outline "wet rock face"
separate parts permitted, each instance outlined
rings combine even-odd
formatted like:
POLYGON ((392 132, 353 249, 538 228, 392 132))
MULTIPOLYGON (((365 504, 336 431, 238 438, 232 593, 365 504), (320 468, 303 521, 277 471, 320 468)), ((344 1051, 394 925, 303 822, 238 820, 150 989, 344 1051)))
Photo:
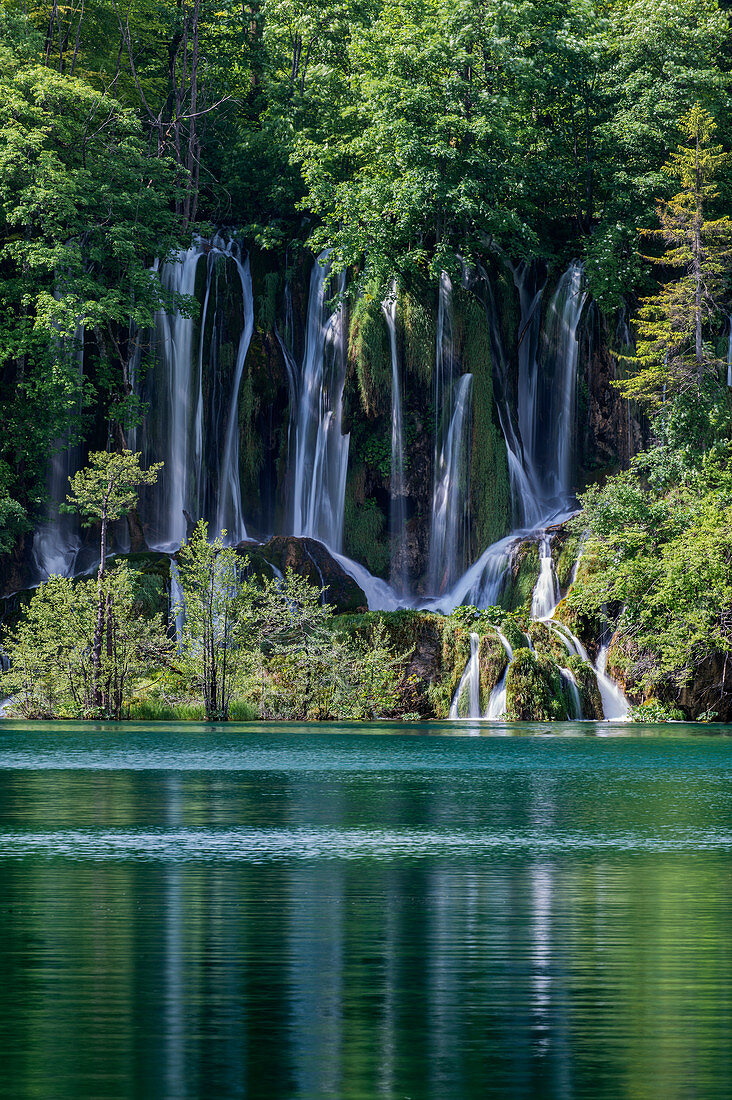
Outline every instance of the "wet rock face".
POLYGON ((288 568, 305 579, 313 586, 324 589, 326 602, 333 605, 337 613, 350 613, 367 610, 367 600, 361 588, 356 582, 331 555, 323 544, 311 538, 290 536, 275 536, 263 545, 254 547, 249 543, 242 543, 236 548, 240 553, 249 555, 255 567, 257 558, 269 563, 284 574, 288 568))

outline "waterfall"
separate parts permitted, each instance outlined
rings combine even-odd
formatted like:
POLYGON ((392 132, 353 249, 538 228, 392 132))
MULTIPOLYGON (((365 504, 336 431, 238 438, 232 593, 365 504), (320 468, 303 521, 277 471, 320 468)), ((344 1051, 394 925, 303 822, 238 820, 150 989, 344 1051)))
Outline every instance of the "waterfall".
POLYGON ((469 451, 472 375, 457 377, 454 351, 452 282, 444 271, 440 277, 435 366, 435 437, 432 506, 428 572, 429 589, 436 594, 445 592, 459 576, 458 569, 462 568, 466 541, 469 470, 469 451))
POLYGON ((566 715, 569 720, 583 720, 583 712, 579 688, 575 677, 571 670, 567 668, 560 668, 560 675, 568 690, 572 703, 572 708, 574 713, 566 715))
MULTIPOLYGON (((219 469, 216 532, 227 530, 229 542, 236 543, 246 538, 246 530, 242 510, 239 465, 239 393, 244 366, 252 335, 254 319, 252 283, 248 256, 243 265, 236 249, 227 253, 234 260, 241 284, 244 313, 244 325, 239 342, 226 422, 225 440, 219 469)), ((198 439, 199 427, 197 418, 196 435, 198 439)), ((200 346, 203 347, 203 328, 200 346)), ((200 380, 203 373, 201 361, 200 380)), ((212 264, 209 256, 209 270, 212 264)))
POLYGON ((480 681, 479 652, 480 640, 477 633, 471 631, 470 638, 471 653, 469 659, 458 686, 449 711, 449 719, 454 720, 461 718, 477 719, 481 717, 480 706, 480 681), (460 704, 463 693, 467 687, 469 694, 469 713, 460 715, 460 704))
POLYGON ((432 592, 442 593, 456 580, 463 557, 467 519, 469 468, 468 442, 472 404, 472 374, 463 374, 454 385, 454 402, 448 426, 437 451, 433 493, 431 532, 429 556, 429 582, 432 592))
POLYGON ((403 438, 401 391, 396 329, 397 289, 393 282, 389 294, 382 304, 382 311, 385 317, 389 333, 392 371, 392 415, 390 499, 391 585, 398 593, 405 594, 408 590, 406 532, 406 495, 404 475, 403 438))
POLYGON ((610 721, 621 720, 627 717, 629 709, 629 703, 620 686, 607 675, 606 671, 609 645, 603 645, 599 651, 595 667, 597 679, 602 701, 604 718, 610 721))
POLYGON ((732 388, 732 314, 728 318, 729 322, 728 345, 727 358, 727 386, 732 388))
POLYGON ((543 446, 538 449, 538 461, 542 470, 547 500, 565 508, 572 497, 577 368, 579 353, 577 330, 587 296, 583 286, 584 277, 581 263, 572 263, 560 279, 547 311, 544 335, 542 385, 540 389, 540 398, 545 417, 543 421, 543 446))
MULTIPOLYGON (((514 516, 517 523, 527 527, 535 527, 541 520, 543 513, 539 491, 533 468, 526 468, 522 444, 514 423, 514 418, 509 399, 509 366, 501 337, 498 311, 495 301, 492 284, 485 270, 478 268, 487 296, 486 307, 490 331, 495 405, 505 443, 514 516)), ((514 269, 514 275, 520 294, 522 317, 520 329, 519 358, 520 364, 532 342, 532 336, 525 335, 536 328, 541 289, 527 303, 528 295, 521 293, 525 272, 523 264, 520 269, 514 269), (528 317, 524 318, 524 311, 528 311, 528 317)), ((527 372, 525 364, 520 372, 520 380, 524 380, 527 372)))
POLYGON ((489 720, 496 720, 502 718, 506 712, 506 684, 508 672, 514 657, 513 649, 505 636, 499 629, 495 628, 498 636, 504 648, 508 661, 507 666, 500 680, 492 690, 485 716, 489 720))
POLYGON ((342 434, 342 401, 345 382, 344 325, 343 310, 340 305, 331 315, 326 313, 325 291, 329 272, 327 257, 323 253, 316 262, 311 275, 304 356, 299 376, 298 397, 295 413, 295 440, 292 532, 296 535, 312 537, 324 542, 331 550, 339 551, 342 543, 344 499, 350 436, 342 434))
MULTIPOLYGON (((593 666, 601 696, 604 718, 609 721, 626 719, 629 709, 629 703, 620 686, 607 675, 606 670, 609 645, 603 645, 599 651, 597 659, 593 666)), ((576 654, 582 660, 591 664, 586 648, 565 624, 553 619, 548 624, 565 646, 570 654, 576 654)))
POLYGON ((539 551, 540 555, 540 574, 532 594, 531 619, 544 621, 551 618, 559 601, 559 589, 551 553, 550 538, 545 535, 541 538, 539 551))
MULTIPOLYGON (((65 502, 69 489, 69 478, 79 470, 82 462, 81 446, 69 443, 68 435, 55 441, 47 482, 48 506, 45 520, 34 531, 32 551, 33 575, 40 583, 52 575, 71 576, 74 572, 82 542, 78 516, 59 512, 59 504, 65 502)), ((68 357, 77 374, 80 384, 83 374, 84 330, 78 325, 71 340, 58 338, 55 342, 58 356, 68 357)))
POLYGON ((148 411, 143 431, 142 448, 146 462, 165 461, 159 482, 145 511, 150 547, 167 551, 177 548, 186 537, 188 526, 186 514, 193 519, 202 516, 227 531, 229 541, 236 542, 247 536, 242 512, 239 467, 238 413, 240 386, 253 329, 253 293, 248 258, 243 258, 239 244, 218 234, 210 241, 199 239, 174 262, 161 265, 160 278, 165 290, 179 296, 194 297, 200 260, 205 257, 206 267, 200 322, 177 310, 157 314, 154 335, 157 361, 147 380, 148 411), (229 285, 218 269, 221 260, 230 261, 237 273, 241 297, 241 327, 238 334, 230 331, 226 295, 229 285), (228 347, 236 342, 236 353, 231 357, 228 347), (197 355, 193 350, 198 335, 197 355))
POLYGON ((537 463, 537 435, 539 427, 539 363, 538 354, 541 326, 541 306, 545 284, 539 282, 535 265, 523 262, 511 267, 514 283, 519 294, 520 316, 518 339, 518 368, 517 417, 521 448, 520 453, 513 438, 514 468, 513 477, 521 482, 516 486, 518 497, 526 522, 532 526, 538 523, 546 511, 537 463))
POLYGON ((185 599, 181 584, 177 562, 171 556, 170 563, 170 588, 169 592, 170 604, 170 610, 172 621, 170 625, 174 625, 176 641, 180 652, 182 642, 183 628, 185 624, 185 599))

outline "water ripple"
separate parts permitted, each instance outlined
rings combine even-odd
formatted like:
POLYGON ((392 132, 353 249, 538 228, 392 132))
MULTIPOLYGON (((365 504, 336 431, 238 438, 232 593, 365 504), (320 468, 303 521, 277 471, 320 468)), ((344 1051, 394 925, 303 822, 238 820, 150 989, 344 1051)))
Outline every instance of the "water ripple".
POLYGON ((601 836, 578 832, 504 831, 500 832, 405 829, 380 830, 364 829, 240 829, 217 830, 204 829, 127 831, 69 830, 38 833, 9 833, 0 835, 0 858, 20 859, 36 855, 84 860, 224 860, 251 863, 286 861, 422 858, 448 857, 476 857, 493 853, 559 853, 646 852, 657 853, 687 851, 732 852, 732 832, 715 829, 675 829, 653 834, 631 831, 601 836))

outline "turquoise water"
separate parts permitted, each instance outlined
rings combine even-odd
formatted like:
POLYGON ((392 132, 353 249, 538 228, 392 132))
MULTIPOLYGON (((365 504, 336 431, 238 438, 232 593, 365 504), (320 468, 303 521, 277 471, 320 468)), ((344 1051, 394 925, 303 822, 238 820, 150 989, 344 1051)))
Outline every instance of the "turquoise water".
POLYGON ((0 1050, 0 1096, 9 1098, 244 1097, 271 1100, 385 1098, 727 1098, 732 1096, 732 739, 724 727, 552 726, 321 726, 271 725, 224 726, 27 724, 0 722, 0 1050))

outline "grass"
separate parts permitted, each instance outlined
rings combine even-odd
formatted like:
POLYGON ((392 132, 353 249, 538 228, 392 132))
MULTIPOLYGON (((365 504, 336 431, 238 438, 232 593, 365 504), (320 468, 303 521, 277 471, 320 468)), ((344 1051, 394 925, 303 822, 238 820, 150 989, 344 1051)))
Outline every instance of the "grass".
MULTIPOLYGON (((205 721, 203 703, 165 703, 158 700, 138 700, 131 705, 130 712, 130 720, 136 721, 197 722, 205 721)), ((236 700, 231 703, 230 710, 230 721, 237 722, 257 721, 259 715, 255 708, 250 704, 242 700, 236 700)))

